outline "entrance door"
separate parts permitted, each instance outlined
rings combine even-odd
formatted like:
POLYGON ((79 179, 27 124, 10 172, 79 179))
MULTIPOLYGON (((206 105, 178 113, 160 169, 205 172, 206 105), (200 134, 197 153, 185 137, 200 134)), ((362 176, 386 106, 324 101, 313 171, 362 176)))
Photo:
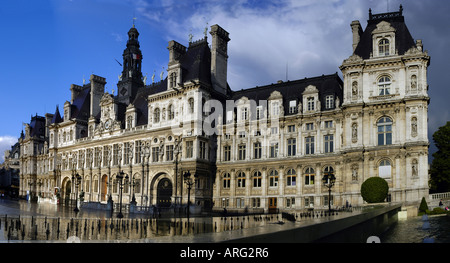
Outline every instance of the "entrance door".
POLYGON ((269 213, 276 213, 277 211, 277 197, 269 197, 269 213))
POLYGON ((160 207, 169 207, 171 204, 172 190, 172 184, 170 180, 166 178, 163 178, 163 179, 159 181, 157 188, 157 205, 160 207))

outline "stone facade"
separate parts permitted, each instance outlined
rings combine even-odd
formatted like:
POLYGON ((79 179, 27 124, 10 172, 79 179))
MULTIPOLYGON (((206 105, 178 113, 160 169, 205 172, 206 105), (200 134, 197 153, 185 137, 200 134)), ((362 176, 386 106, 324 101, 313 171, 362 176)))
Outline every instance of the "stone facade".
POLYGON ((212 46, 208 45, 207 37, 193 42, 186 47, 175 41, 169 41, 168 76, 148 84, 141 72, 142 53, 139 48, 138 33, 134 26, 128 33, 129 39, 123 54, 123 70, 119 78, 117 94, 105 92, 106 79, 92 74, 89 84, 71 86, 72 98, 64 104, 64 116, 60 116, 58 109, 41 120, 44 124, 42 136, 26 136, 21 142, 21 196, 28 191, 47 197, 60 196, 62 200, 75 199, 76 191, 82 192, 84 202, 119 202, 120 183, 116 176, 122 172, 130 178, 123 185, 123 203, 129 203, 134 195, 137 205, 175 206, 186 204, 189 191, 183 175, 191 174, 194 183, 190 192, 191 202, 206 209, 213 208, 242 210, 252 208, 267 211, 274 209, 285 210, 328 207, 328 189, 322 185, 322 176, 333 174, 337 180, 331 192, 331 203, 335 206, 363 204, 359 187, 368 177, 379 176, 387 179, 390 189, 389 201, 416 202, 428 193, 428 164, 427 113, 428 101, 427 70, 429 58, 420 40, 414 41, 407 30, 401 10, 397 12, 369 16, 367 28, 363 31, 358 21, 351 22, 354 53, 341 64, 343 80, 336 74, 283 82, 233 92, 227 84, 227 44, 230 40, 228 32, 216 24, 211 27, 212 46), (76 173, 82 177, 79 186, 72 178, 76 173))

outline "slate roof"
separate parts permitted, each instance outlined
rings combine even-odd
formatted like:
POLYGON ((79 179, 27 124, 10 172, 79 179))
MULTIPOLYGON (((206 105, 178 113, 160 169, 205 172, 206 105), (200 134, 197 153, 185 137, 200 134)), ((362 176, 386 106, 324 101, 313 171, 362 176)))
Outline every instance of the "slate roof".
POLYGON ((343 99, 343 83, 337 73, 336 74, 317 76, 319 77, 308 78, 272 84, 260 87, 256 87, 239 91, 234 91, 231 98, 236 101, 244 96, 251 100, 255 100, 258 105, 260 100, 268 100, 272 92, 279 91, 283 98, 284 114, 289 116, 289 101, 296 100, 298 105, 299 101, 303 103, 302 94, 307 86, 312 85, 318 89, 319 93, 319 98, 322 110, 324 109, 326 95, 333 95, 338 98, 342 103, 343 99))
POLYGON ((391 25, 395 30, 395 38, 396 42, 395 45, 399 55, 402 55, 412 47, 415 47, 415 42, 410 33, 405 23, 404 18, 402 14, 402 9, 400 6, 400 12, 396 12, 377 14, 372 15, 370 11, 369 18, 366 28, 360 37, 360 41, 355 49, 354 53, 364 59, 369 59, 373 48, 372 33, 375 28, 376 30, 376 25, 382 21, 385 21, 391 24, 391 25))

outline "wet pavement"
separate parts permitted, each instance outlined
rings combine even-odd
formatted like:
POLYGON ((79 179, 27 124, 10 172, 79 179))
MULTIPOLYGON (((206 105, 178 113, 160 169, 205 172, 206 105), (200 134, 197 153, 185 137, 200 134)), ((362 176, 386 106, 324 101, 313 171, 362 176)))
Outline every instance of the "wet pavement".
POLYGON ((235 216, 209 216, 171 217, 167 215, 155 218, 150 214, 131 214, 125 213, 122 219, 117 218, 117 210, 112 213, 108 211, 82 208, 75 214, 73 206, 65 206, 46 203, 30 203, 23 200, 8 200, 0 199, 0 242, 26 243, 31 242, 81 242, 85 243, 94 242, 107 243, 116 242, 152 243, 183 243, 240 242, 241 238, 268 235, 315 225, 322 225, 326 228, 327 223, 343 219, 363 213, 362 211, 342 212, 325 216, 323 212, 303 213, 297 213, 292 216, 295 222, 283 218, 282 214, 241 215, 235 216))

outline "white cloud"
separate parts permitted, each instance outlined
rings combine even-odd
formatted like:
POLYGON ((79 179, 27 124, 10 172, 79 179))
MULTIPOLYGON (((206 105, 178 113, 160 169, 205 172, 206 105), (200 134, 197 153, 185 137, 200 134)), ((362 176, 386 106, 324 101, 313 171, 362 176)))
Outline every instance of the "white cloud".
POLYGON ((163 26, 169 40, 173 39, 183 44, 187 41, 189 32, 194 33, 194 40, 203 38, 203 32, 207 21, 209 25, 218 24, 230 33, 228 71, 228 81, 232 90, 238 90, 273 83, 279 80, 286 80, 286 72, 290 80, 312 77, 339 72, 339 65, 352 54, 352 45, 350 24, 352 20, 367 18, 368 12, 364 2, 353 0, 340 1, 336 0, 280 1, 275 2, 267 1, 253 3, 252 1, 190 1, 190 5, 161 5, 157 8, 150 8, 147 2, 141 0, 138 7, 142 15, 148 15, 153 21, 164 21, 158 26, 163 26), (355 17, 356 14, 363 17, 355 17))
POLYGON ((11 149, 11 146, 18 142, 18 138, 11 136, 0 136, 0 163, 3 163, 4 161, 4 152, 11 149))

